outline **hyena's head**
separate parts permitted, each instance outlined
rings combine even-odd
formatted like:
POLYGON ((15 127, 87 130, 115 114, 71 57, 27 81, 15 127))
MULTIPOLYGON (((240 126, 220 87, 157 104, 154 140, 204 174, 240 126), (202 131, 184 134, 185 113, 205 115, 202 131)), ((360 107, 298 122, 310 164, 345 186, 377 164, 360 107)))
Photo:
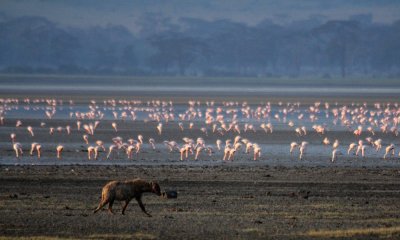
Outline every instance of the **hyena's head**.
POLYGON ((151 182, 150 185, 151 183, 151 188, 153 193, 158 194, 156 195, 161 196, 161 192, 159 184, 156 182, 151 182))

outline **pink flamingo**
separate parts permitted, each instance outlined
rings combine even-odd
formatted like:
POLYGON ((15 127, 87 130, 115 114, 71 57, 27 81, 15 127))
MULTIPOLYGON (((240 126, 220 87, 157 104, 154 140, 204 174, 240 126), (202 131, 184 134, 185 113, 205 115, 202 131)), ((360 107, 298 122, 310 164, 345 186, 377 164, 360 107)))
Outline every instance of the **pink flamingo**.
POLYGON ((254 144, 250 142, 246 142, 248 143, 245 143, 246 147, 245 149, 245 153, 249 153, 251 148, 253 148, 253 152, 254 150, 254 144))
POLYGON ((225 145, 224 152, 223 160, 226 161, 224 160, 228 160, 230 153, 231 149, 233 149, 229 143, 225 145))
POLYGON ((33 156, 34 151, 36 150, 36 146, 39 144, 37 142, 33 142, 31 145, 30 156, 33 156))
POLYGON ((113 128, 115 131, 116 132, 118 132, 117 125, 117 123, 113 122, 111 123, 113 124, 111 124, 113 128))
POLYGON ((128 159, 131 159, 132 157, 133 151, 134 151, 136 147, 133 145, 129 145, 126 149, 126 153, 128 157, 128 159))
POLYGON ((339 141, 336 139, 334 142, 332 147, 334 148, 332 149, 337 149, 339 146, 339 141))
POLYGON ((117 147, 117 146, 113 144, 109 146, 109 149, 106 159, 109 159, 111 155, 115 150, 117 147))
POLYGON ((326 136, 323 140, 323 144, 326 146, 330 144, 330 141, 326 136))
POLYGON ((86 144, 89 144, 88 135, 84 134, 82 137, 86 144))
POLYGON ((99 146, 90 146, 87 148, 88 154, 88 160, 91 160, 92 159, 92 155, 93 155, 93 159, 96 160, 97 160, 98 154, 98 150, 99 146))
POLYGON ((174 151, 172 150, 176 150, 180 151, 180 148, 179 148, 177 143, 174 141, 165 141, 162 143, 167 146, 170 152, 174 151))
POLYGON ((358 128, 352 133, 356 136, 359 137, 361 135, 363 127, 362 129, 362 126, 358 126, 358 128))
POLYGON ((330 161, 335 162, 333 161, 337 160, 337 156, 339 155, 343 155, 341 151, 336 148, 334 148, 332 152, 332 160, 330 161))
POLYGON ((160 136, 162 133, 162 127, 163 127, 162 123, 160 123, 157 125, 157 129, 160 136))
POLYGON ((196 148, 196 151, 195 160, 198 160, 198 157, 201 151, 202 151, 205 149, 201 146, 200 146, 196 148))
POLYGON ((299 159, 301 160, 303 159, 303 155, 305 154, 308 143, 308 142, 303 141, 300 146, 299 148, 300 156, 299 154, 299 159))
POLYGON ((233 145, 237 144, 241 139, 241 136, 237 136, 234 138, 234 142, 233 145))
POLYGON ((367 147, 367 146, 362 144, 362 140, 360 145, 360 142, 358 146, 357 145, 356 155, 357 157, 360 151, 361 153, 361 155, 364 159, 365 155, 365 151, 367 147))
POLYGON ((21 126, 22 126, 22 122, 19 120, 16 121, 16 126, 17 128, 21 126))
POLYGON ((15 133, 12 133, 11 132, 10 137, 12 141, 12 143, 15 143, 16 139, 16 134, 15 133))
POLYGON ((31 126, 27 126, 27 130, 33 138, 34 135, 33 128, 31 126))
POLYGON ((155 140, 153 138, 149 138, 149 144, 151 144, 153 150, 155 150, 156 146, 155 148, 155 140))
POLYGON ((253 144, 252 147, 253 145, 254 159, 253 157, 254 161, 258 160, 256 159, 261 157, 261 147, 257 144, 253 144))
POLYGON ((179 122, 178 125, 182 132, 183 131, 184 131, 183 123, 181 122, 179 122))
POLYGON ((192 147, 190 144, 186 144, 181 148, 180 149, 180 160, 183 161, 183 157, 185 153, 185 159, 189 158, 188 157, 189 150, 190 152, 192 147))
POLYGON ((13 145, 13 150, 14 150, 16 154, 16 158, 19 159, 19 157, 23 155, 22 145, 18 142, 15 142, 13 145))
POLYGON ((382 139, 378 139, 374 141, 373 144, 375 147, 377 153, 382 147, 382 139))
POLYGON ((356 149, 357 145, 356 143, 350 143, 350 144, 347 152, 349 156, 350 152, 354 151, 356 149))
POLYGON ((39 144, 37 144, 36 147, 37 155, 39 160, 41 157, 41 150, 42 146, 39 144))
POLYGON ((61 155, 64 149, 64 146, 62 145, 58 145, 56 148, 57 154, 57 158, 60 159, 61 159, 61 155))
POLYGON ((229 160, 233 161, 234 157, 235 154, 237 150, 235 149, 237 148, 231 148, 229 152, 228 160, 229 160))
POLYGON ((391 157, 393 157, 395 154, 395 146, 394 144, 390 144, 390 145, 386 147, 384 157, 382 158, 386 159, 386 156, 390 153, 391 153, 391 157))
POLYGON ((298 147, 299 147, 299 144, 296 142, 292 142, 290 145, 290 155, 292 155, 294 150, 298 147))
POLYGON ((221 150, 221 147, 222 141, 219 139, 216 140, 217 149, 220 150, 221 150))
POLYGON ((65 127, 68 135, 70 135, 71 131, 70 126, 68 125, 65 127))

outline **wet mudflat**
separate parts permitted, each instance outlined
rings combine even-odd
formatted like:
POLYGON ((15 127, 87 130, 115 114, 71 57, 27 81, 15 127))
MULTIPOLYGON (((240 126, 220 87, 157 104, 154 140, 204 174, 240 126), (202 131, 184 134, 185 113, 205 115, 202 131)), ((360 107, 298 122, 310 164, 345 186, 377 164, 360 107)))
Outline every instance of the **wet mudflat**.
POLYGON ((202 239, 206 238, 219 239, 261 239, 270 238, 293 239, 315 237, 345 237, 374 238, 389 237, 396 238, 400 236, 400 201, 399 169, 390 168, 302 167, 256 166, 252 167, 226 164, 217 166, 119 166, 85 165, 53 166, 0 166, 0 235, 6 238, 27 237, 49 238, 58 237, 63 238, 124 239, 202 239), (114 206, 115 215, 110 214, 105 210, 93 215, 93 209, 98 205, 102 186, 110 180, 132 179, 138 177, 148 180, 156 180, 160 183, 162 190, 177 190, 178 199, 164 199, 152 194, 144 194, 143 201, 152 218, 142 213, 135 201, 130 202, 125 216, 121 214, 122 205, 116 202, 114 206))

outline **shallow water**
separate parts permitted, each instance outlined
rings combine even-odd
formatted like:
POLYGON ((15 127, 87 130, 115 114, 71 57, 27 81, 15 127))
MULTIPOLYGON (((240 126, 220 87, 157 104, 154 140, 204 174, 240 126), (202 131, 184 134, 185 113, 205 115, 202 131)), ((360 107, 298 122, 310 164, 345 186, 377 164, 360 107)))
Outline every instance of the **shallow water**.
POLYGON ((279 86, 275 87, 255 86, 249 87, 245 85, 241 86, 165 86, 158 86, 118 85, 111 85, 105 84, 100 86, 96 85, 81 85, 61 84, 56 86, 37 84, 32 84, 28 83, 23 86, 16 84, 1 84, 1 89, 4 91, 24 90, 24 89, 32 91, 55 91, 59 90, 72 92, 79 91, 96 92, 111 91, 118 92, 123 91, 146 92, 150 92, 155 94, 156 96, 158 92, 168 92, 172 93, 179 92, 183 92, 187 93, 194 92, 202 92, 207 93, 211 92, 240 93, 244 92, 250 94, 256 93, 271 94, 330 94, 334 95, 351 94, 400 94, 400 87, 348 87, 315 87, 311 86, 301 87, 279 86))
MULTIPOLYGON (((346 103, 351 108, 362 105, 371 96, 399 96, 400 88, 377 87, 350 87, 346 86, 322 87, 261 86, 241 84, 236 83, 228 87, 219 85, 213 86, 168 84, 164 83, 154 86, 144 83, 140 85, 128 84, 111 84, 103 79, 100 83, 74 81, 70 84, 63 83, 49 84, 37 80, 18 82, 5 81, 0 82, 0 96, 14 92, 20 99, 20 104, 0 104, 0 110, 5 118, 6 124, 0 127, 0 164, 31 164, 58 165, 63 164, 148 165, 215 165, 224 164, 258 166, 262 165, 285 166, 333 166, 400 167, 400 162, 397 158, 386 161, 382 160, 383 151, 375 152, 371 147, 367 148, 367 157, 363 159, 346 155, 348 143, 358 141, 347 128, 334 118, 330 110, 326 111, 323 107, 325 96, 334 97, 339 100, 341 96, 357 96, 357 101, 346 103), (182 121, 186 128, 186 132, 179 132, 177 119, 166 124, 164 128, 168 135, 157 136, 154 122, 145 123, 148 119, 151 112, 147 108, 147 102, 134 106, 137 120, 114 120, 114 112, 119 116, 124 112, 129 113, 130 109, 121 105, 116 106, 104 105, 103 101, 112 98, 118 100, 121 92, 133 94, 128 100, 138 100, 142 95, 153 96, 156 100, 159 95, 169 96, 173 99, 177 94, 196 101, 196 96, 221 97, 225 96, 231 100, 239 96, 241 100, 229 108, 237 109, 237 121, 242 129, 245 124, 253 124, 258 133, 242 133, 250 140, 259 144, 262 149, 262 158, 258 161, 252 161, 251 156, 243 153, 238 154, 234 162, 222 162, 223 151, 216 152, 215 140, 219 138, 223 141, 234 138, 235 134, 230 134, 223 136, 212 134, 210 127, 204 124, 207 106, 204 101, 194 107, 197 112, 201 112, 202 116, 192 121, 196 127, 191 131, 187 131, 189 120, 182 121), (108 96, 97 101, 97 110, 104 114, 100 126, 101 130, 95 137, 104 141, 107 145, 111 144, 111 139, 117 135, 110 127, 110 121, 117 121, 122 131, 117 134, 126 138, 143 134, 145 138, 154 137, 158 143, 156 151, 150 150, 148 144, 144 144, 144 151, 137 160, 129 160, 125 159, 111 160, 88 161, 81 136, 83 132, 77 132, 75 125, 76 120, 74 115, 76 112, 85 113, 90 111, 89 104, 92 96, 104 93, 108 96), (270 96, 301 96, 305 99, 318 96, 322 100, 319 112, 311 113, 307 110, 311 104, 302 104, 292 112, 286 115, 282 112, 287 103, 283 100, 281 104, 273 103, 267 117, 261 119, 245 117, 240 110, 242 101, 255 95, 259 96, 259 104, 249 104, 253 110, 258 106, 265 107, 270 96), (209 158, 203 152, 199 161, 193 161, 193 156, 187 161, 179 161, 179 153, 169 153, 165 146, 160 143, 166 140, 176 140, 179 144, 183 144, 181 139, 187 135, 193 138, 202 137, 214 148, 215 153, 209 158), (16 161, 9 138, 11 132, 17 132, 18 141, 22 143, 26 155, 32 141, 36 141, 41 143, 45 152, 41 160, 26 156, 16 161), (59 91, 72 96, 79 96, 80 101, 73 104, 57 101, 55 108, 43 103, 24 103, 22 95, 36 93, 32 99, 46 98, 48 93, 53 97, 59 91), (313 125, 324 125, 329 132, 323 136, 309 135, 301 137, 295 135, 294 128, 287 125, 290 120, 298 127, 304 126, 311 132, 313 125), (344 153, 335 164, 330 161, 332 148, 321 145, 321 141, 326 136, 333 140, 340 137, 341 144, 339 149, 344 153), (289 146, 292 141, 310 141, 305 160, 299 161, 296 153, 293 157, 289 153, 289 146), (48 127, 64 126, 70 124, 74 136, 60 135, 49 136, 48 127), (37 135, 33 138, 27 137, 26 125, 19 129, 15 128, 16 119, 21 119, 24 123, 30 122, 37 135), (60 142, 65 146, 64 160, 55 160, 55 146, 60 142), (277 134, 263 134, 259 124, 271 122, 277 134), (56 113, 52 119, 47 119, 45 112, 55 109, 56 113), (199 131, 200 127, 207 127, 209 136, 199 131), (40 122, 46 122, 46 128, 40 128, 40 122), (310 115, 315 115, 315 121, 310 121, 310 115), (298 119, 301 112, 305 117, 298 119)), ((174 103, 172 111, 176 117, 188 110, 188 103, 174 103)), ((391 134, 381 135, 373 138, 382 137, 384 144, 394 143, 399 144, 399 138, 391 134)), ((231 115, 223 113, 227 123, 232 122, 231 115)), ((331 109, 342 106, 331 101, 331 109)), ((223 106, 223 101, 216 101, 214 107, 223 106)), ((101 158, 105 159, 105 153, 101 153, 101 158)), ((86 123, 97 119, 81 121, 86 123)), ((363 134, 362 139, 371 135, 363 134)), ((157 107, 157 111, 162 111, 162 107, 157 107)), ((358 124, 351 125, 354 130, 358 124)), ((366 117, 371 117, 368 112, 366 117)))
MULTIPOLYGON (((397 156, 386 160, 382 159, 383 151, 377 152, 372 149, 367 150, 365 158, 355 156, 354 153, 347 155, 345 148, 342 151, 344 155, 340 155, 335 162, 331 162, 330 148, 319 145, 310 145, 307 150, 304 159, 298 160, 298 151, 296 151, 290 156, 288 145, 278 144, 269 145, 261 144, 263 151, 261 158, 255 162, 252 158, 252 154, 247 154, 242 151, 236 155, 233 161, 223 161, 223 152, 216 150, 210 158, 206 153, 201 153, 198 160, 194 160, 194 155, 189 155, 189 158, 182 161, 179 160, 180 156, 178 152, 171 153, 161 144, 156 145, 157 151, 152 150, 149 146, 145 145, 139 156, 135 156, 131 159, 127 159, 122 151, 118 154, 113 154, 111 158, 107 160, 105 152, 100 152, 98 160, 87 160, 87 151, 78 144, 64 144, 66 150, 60 160, 56 159, 56 152, 44 152, 40 161, 35 157, 29 156, 27 151, 21 159, 16 159, 13 152, 6 150, 10 148, 9 144, 1 143, 0 150, 3 155, 1 158, 0 163, 4 165, 176 165, 199 166, 214 166, 218 165, 237 166, 252 166, 256 167, 263 166, 277 166, 294 167, 298 166, 341 167, 366 167, 370 168, 381 167, 400 167, 400 160, 397 156)), ((43 145, 43 149, 50 148, 55 149, 56 145, 49 143, 43 145)))

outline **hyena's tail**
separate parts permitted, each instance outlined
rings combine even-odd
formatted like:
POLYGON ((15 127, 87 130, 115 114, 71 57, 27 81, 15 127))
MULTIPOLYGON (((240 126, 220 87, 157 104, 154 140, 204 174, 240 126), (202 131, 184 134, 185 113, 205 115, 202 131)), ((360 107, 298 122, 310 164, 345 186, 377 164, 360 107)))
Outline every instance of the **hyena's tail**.
POLYGON ((101 200, 98 206, 94 211, 94 213, 95 213, 104 207, 109 201, 109 193, 108 189, 104 189, 103 187, 101 198, 101 200))

